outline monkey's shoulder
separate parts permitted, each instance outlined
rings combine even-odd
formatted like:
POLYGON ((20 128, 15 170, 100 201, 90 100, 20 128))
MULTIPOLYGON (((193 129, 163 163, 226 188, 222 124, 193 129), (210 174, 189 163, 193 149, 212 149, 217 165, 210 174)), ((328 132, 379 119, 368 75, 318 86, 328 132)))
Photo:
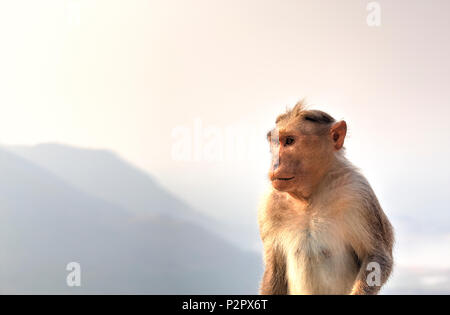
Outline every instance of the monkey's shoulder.
POLYGON ((321 196, 318 201, 321 206, 339 210, 345 214, 350 214, 359 213, 369 215, 372 213, 380 212, 382 210, 375 193, 367 180, 360 172, 355 170, 340 179, 333 182, 325 189, 326 193, 321 196))
POLYGON ((347 182, 334 189, 327 200, 328 208, 333 209, 337 215, 338 223, 342 228, 346 235, 345 237, 351 241, 354 247, 368 247, 376 241, 382 241, 388 244, 392 244, 394 236, 392 226, 382 208, 375 194, 366 178, 359 173, 355 173, 347 182))

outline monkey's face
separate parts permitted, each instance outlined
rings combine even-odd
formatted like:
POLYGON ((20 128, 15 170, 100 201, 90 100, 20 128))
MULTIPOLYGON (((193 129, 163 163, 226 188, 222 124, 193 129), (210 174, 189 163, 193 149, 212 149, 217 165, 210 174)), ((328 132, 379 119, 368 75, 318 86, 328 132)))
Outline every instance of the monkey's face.
POLYGON ((269 176, 273 186, 276 190, 293 193, 309 194, 321 179, 329 165, 332 153, 330 142, 327 136, 323 135, 317 135, 313 133, 304 132, 301 128, 296 127, 282 126, 275 129, 268 134, 272 156, 272 161, 269 176))

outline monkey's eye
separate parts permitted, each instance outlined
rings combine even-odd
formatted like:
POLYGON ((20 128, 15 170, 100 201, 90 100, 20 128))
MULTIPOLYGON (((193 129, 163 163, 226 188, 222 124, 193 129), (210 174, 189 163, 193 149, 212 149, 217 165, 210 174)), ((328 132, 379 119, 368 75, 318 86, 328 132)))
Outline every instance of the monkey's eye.
POLYGON ((288 146, 293 144, 294 142, 294 138, 292 137, 287 137, 285 140, 285 146, 288 146))

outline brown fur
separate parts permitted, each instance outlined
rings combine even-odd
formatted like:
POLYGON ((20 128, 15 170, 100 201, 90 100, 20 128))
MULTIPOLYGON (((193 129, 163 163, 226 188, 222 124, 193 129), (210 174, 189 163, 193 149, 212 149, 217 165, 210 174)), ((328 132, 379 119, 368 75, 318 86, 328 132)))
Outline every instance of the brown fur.
POLYGON ((393 262, 392 249, 394 240, 392 228, 367 180, 345 157, 342 147, 346 132, 346 122, 337 122, 329 115, 323 112, 306 110, 303 103, 298 103, 294 109, 278 117, 276 131, 277 139, 272 139, 274 158, 270 172, 272 187, 263 202, 258 215, 261 236, 264 246, 265 270, 260 289, 260 294, 377 294, 381 286, 370 286, 366 280, 371 270, 365 270, 369 262, 377 262, 381 268, 381 285, 385 283, 391 272, 393 262), (287 138, 294 139, 292 144, 288 144, 287 138))

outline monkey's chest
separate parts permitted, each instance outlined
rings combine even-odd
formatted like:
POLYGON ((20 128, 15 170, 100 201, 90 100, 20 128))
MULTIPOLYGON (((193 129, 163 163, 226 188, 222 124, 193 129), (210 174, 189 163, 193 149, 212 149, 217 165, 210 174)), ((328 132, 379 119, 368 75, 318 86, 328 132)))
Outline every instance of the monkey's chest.
POLYGON ((348 246, 336 227, 328 223, 318 224, 303 226, 292 226, 282 237, 281 243, 286 257, 286 275, 288 282, 290 294, 344 294, 349 292, 356 276, 357 270, 356 263, 348 246))

